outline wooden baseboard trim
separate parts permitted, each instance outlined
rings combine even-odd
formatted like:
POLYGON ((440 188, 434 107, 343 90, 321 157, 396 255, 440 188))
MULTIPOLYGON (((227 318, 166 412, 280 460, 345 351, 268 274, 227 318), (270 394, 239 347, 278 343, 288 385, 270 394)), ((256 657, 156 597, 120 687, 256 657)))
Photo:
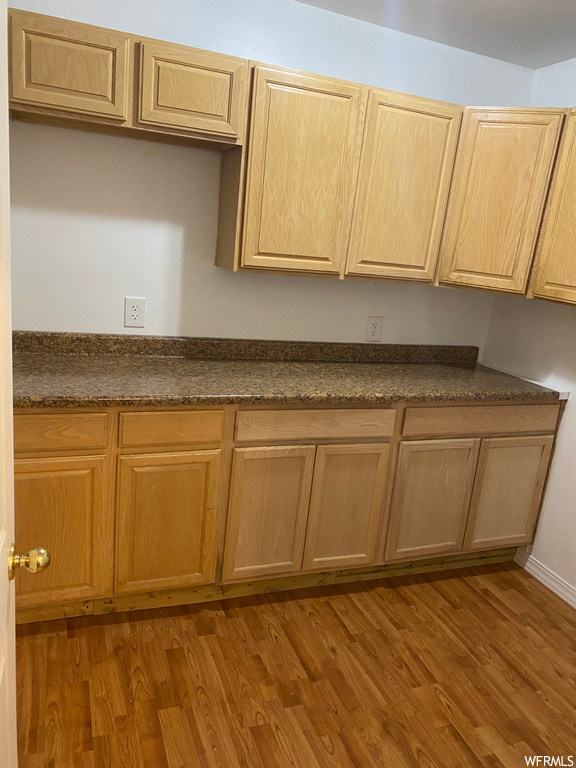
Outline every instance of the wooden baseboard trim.
POLYGON ((396 564, 361 570, 344 570, 328 573, 305 574, 266 580, 216 586, 215 585, 126 596, 118 596, 94 601, 94 614, 131 611, 157 607, 175 606, 257 595, 318 586, 357 582, 390 577, 439 571, 485 564, 513 561, 516 551, 515 547, 495 551, 452 556, 410 563, 396 564))
POLYGON ((92 615, 94 611, 93 600, 88 600, 36 607, 16 609, 16 623, 21 624, 86 615, 92 615))
POLYGON ((76 603, 17 610, 16 622, 20 624, 84 615, 97 615, 216 601, 326 585, 326 586, 419 574, 513 561, 518 548, 512 547, 504 549, 455 555, 403 563, 396 563, 367 569, 343 570, 327 573, 303 574, 272 579, 223 585, 211 585, 130 595, 121 595, 76 603))

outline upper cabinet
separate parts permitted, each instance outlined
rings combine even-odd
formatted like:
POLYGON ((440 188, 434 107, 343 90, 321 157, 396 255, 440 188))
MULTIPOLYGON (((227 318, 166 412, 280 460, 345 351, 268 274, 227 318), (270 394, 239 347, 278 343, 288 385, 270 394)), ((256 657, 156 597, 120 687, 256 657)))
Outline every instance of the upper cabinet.
POLYGON ((365 90, 359 86, 335 80, 262 67, 258 67, 255 72, 245 209, 242 266, 279 270, 339 274, 345 260, 350 229, 355 174, 360 140, 360 122, 365 90))
POLYGON ((576 108, 565 122, 566 110, 538 108, 470 108, 287 69, 254 64, 248 60, 19 10, 10 10, 10 95, 12 115, 18 119, 205 147, 223 151, 216 264, 234 270, 285 272, 338 278, 416 281, 519 294, 576 303, 576 262, 572 257, 572 231, 576 231, 576 108), (563 123, 567 122, 552 193, 550 187, 563 123))
POLYGON ((434 278, 463 108, 456 105, 384 90, 371 90, 369 99, 347 268, 350 275, 396 278, 431 282, 434 278))
POLYGON ((113 31, 31 13, 10 10, 11 52, 11 99, 16 102, 123 121, 128 118, 130 84, 128 80, 130 40, 127 35, 113 31))
POLYGON ((240 144, 245 136, 248 110, 249 61, 225 55, 133 36, 119 32, 24 11, 10 10, 10 93, 12 112, 38 121, 95 124, 110 132, 144 135, 151 132, 176 136, 194 143, 210 141, 217 148, 240 144))
POLYGON ((576 109, 569 116, 558 163, 558 168, 549 210, 548 222, 543 235, 539 268, 537 273, 534 294, 541 297, 576 304, 576 260, 574 256, 576 237, 576 109))
POLYGON ((556 151, 565 111, 556 109, 473 109, 466 109, 449 204, 448 216, 442 245, 440 278, 442 282, 522 294, 526 289, 556 151))
POLYGON ((247 92, 248 64, 246 60, 181 46, 144 41, 140 46, 140 80, 139 121, 145 124, 195 130, 225 137, 241 138, 244 133, 245 111, 245 100, 247 92))

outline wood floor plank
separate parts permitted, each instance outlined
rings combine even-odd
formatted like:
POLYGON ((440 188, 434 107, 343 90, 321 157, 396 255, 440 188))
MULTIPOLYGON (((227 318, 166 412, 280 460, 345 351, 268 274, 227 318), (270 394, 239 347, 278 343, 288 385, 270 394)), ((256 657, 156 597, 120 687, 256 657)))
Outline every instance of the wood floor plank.
POLYGON ((576 611, 513 563, 456 571, 242 598, 216 603, 66 619, 19 626, 17 644, 18 742, 21 768, 518 768, 527 756, 542 755, 552 757, 576 755, 576 611))

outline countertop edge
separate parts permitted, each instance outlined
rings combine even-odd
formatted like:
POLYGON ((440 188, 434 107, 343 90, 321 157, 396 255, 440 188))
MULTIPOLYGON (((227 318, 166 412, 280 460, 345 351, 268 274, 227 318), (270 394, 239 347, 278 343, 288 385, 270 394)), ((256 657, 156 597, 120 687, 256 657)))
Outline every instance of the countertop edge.
POLYGON ((549 391, 540 393, 530 392, 524 393, 496 392, 492 391, 485 394, 476 393, 470 396, 431 392, 414 396, 377 394, 367 397, 352 396, 348 397, 324 395, 306 395, 295 397, 258 395, 240 396, 236 395, 157 397, 153 396, 117 398, 105 397, 100 398, 88 397, 84 398, 63 396, 32 397, 16 396, 13 400, 13 409, 76 408, 150 407, 240 405, 305 405, 309 404, 344 405, 396 405, 404 403, 514 403, 555 404, 559 402, 559 392, 549 391))

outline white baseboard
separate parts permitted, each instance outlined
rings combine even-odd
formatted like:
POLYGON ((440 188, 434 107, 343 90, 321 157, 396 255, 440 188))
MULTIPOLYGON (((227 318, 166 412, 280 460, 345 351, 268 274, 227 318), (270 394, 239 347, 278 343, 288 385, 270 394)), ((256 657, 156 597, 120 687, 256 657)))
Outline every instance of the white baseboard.
POLYGON ((557 575, 539 561, 522 549, 518 549, 515 558, 515 562, 517 563, 529 573, 572 606, 576 609, 576 588, 557 575))

